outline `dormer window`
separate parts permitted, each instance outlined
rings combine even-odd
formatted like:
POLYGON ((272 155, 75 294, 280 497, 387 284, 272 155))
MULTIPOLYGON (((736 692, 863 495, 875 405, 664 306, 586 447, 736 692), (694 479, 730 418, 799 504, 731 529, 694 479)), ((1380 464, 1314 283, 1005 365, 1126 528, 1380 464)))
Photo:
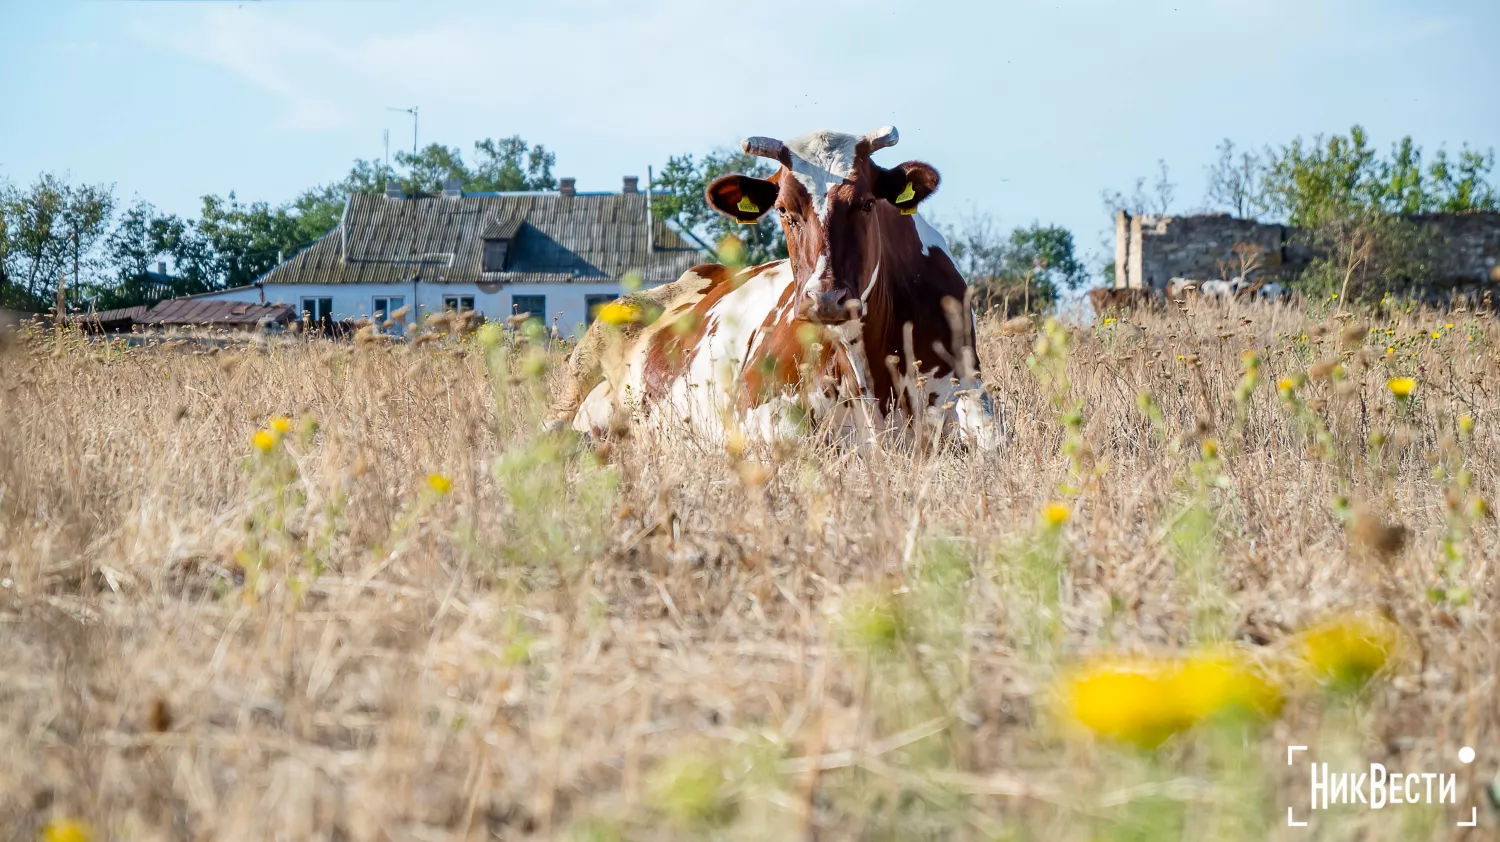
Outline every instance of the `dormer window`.
POLYGON ((501 239, 487 239, 484 243, 483 261, 482 272, 501 272, 505 271, 510 241, 501 239))

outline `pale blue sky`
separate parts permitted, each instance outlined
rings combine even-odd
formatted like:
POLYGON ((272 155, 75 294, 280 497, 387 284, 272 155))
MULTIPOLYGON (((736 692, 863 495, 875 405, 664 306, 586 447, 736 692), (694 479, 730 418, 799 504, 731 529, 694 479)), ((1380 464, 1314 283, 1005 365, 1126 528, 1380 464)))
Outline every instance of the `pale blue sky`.
POLYGON ((723 3, 700 0, 533 2, 314 0, 135 2, 126 0, 0 0, 0 176, 22 184, 43 170, 67 171, 77 180, 114 182, 122 198, 143 197, 168 210, 193 215, 206 192, 280 203, 308 185, 340 178, 354 157, 379 157, 386 127, 395 147, 410 144, 410 119, 385 107, 420 105, 422 141, 469 147, 476 138, 518 133, 557 152, 556 175, 578 177, 580 189, 618 189, 619 179, 679 153, 733 144, 749 133, 788 137, 819 127, 860 133, 891 122, 903 140, 876 160, 926 159, 943 173, 943 188, 925 207, 928 215, 951 222, 972 209, 991 213, 1005 226, 1038 220, 1070 226, 1084 250, 1095 249, 1107 224, 1098 194, 1105 187, 1126 190, 1165 157, 1178 185, 1177 211, 1201 205, 1205 169, 1222 137, 1250 146, 1364 124, 1381 148, 1408 132, 1424 145, 1500 147, 1500 2, 1493 0, 1082 0, 1043 3, 886 0, 723 3))

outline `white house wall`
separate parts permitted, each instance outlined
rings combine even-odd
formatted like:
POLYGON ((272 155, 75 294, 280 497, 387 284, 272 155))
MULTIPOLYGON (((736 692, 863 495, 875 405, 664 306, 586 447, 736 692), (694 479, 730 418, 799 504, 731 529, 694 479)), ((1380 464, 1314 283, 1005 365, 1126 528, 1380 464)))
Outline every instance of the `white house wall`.
MULTIPOLYGON (((436 284, 419 282, 414 284, 266 284, 263 288, 266 303, 286 303, 300 310, 302 298, 331 298, 335 319, 355 319, 371 317, 376 297, 402 296, 408 306, 415 300, 418 307, 411 317, 442 310, 444 296, 454 295, 473 296, 476 310, 491 319, 503 319, 511 315, 514 296, 545 296, 546 324, 555 323, 564 335, 575 335, 580 325, 586 324, 586 295, 619 295, 621 290, 618 283, 523 284, 505 285, 496 293, 484 293, 474 284, 436 284)), ((261 290, 245 289, 200 296, 206 299, 253 302, 261 302, 261 290)))

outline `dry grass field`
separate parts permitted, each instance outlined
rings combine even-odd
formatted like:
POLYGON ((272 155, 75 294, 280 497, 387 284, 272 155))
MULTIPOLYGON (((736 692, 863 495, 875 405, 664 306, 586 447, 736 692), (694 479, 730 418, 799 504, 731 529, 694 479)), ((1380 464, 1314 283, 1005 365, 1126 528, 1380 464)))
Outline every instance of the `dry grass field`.
POLYGON ((709 839, 836 840, 1482 839, 1500 827, 1486 791, 1500 763, 1496 528, 1485 508, 1500 481, 1500 329, 1491 314, 1390 309, 1334 319, 1329 301, 1304 308, 1178 311, 1032 331, 982 324, 980 358, 1008 431, 1001 451, 983 454, 894 443, 866 453, 808 441, 767 453, 643 431, 595 450, 540 432, 559 354, 487 333, 394 347, 289 339, 208 353, 195 344, 127 348, 35 331, 10 339, 0 370, 0 839, 247 840, 709 839), (1456 803, 1309 810, 1308 757, 1334 768, 1456 774, 1456 803), (1289 767, 1287 745, 1311 747, 1289 767), (1312 826, 1289 829, 1287 807, 1312 826))

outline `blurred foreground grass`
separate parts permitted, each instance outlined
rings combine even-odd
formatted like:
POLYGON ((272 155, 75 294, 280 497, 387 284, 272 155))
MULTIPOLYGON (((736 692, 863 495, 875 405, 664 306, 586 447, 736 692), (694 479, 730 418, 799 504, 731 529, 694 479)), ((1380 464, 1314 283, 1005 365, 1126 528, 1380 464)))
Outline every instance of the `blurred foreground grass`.
MULTIPOLYGON (((23 335, 0 355, 0 839, 260 839, 1296 839, 1285 809, 1307 812, 1307 767, 1286 765, 1286 745, 1306 745, 1333 767, 1457 773, 1459 804, 1480 806, 1480 835, 1497 827, 1483 792, 1496 770, 1495 492, 1500 333, 1489 315, 1392 310, 1355 315, 1205 308, 1080 326, 982 325, 980 359, 1009 431, 1003 449, 985 456, 891 445, 867 456, 809 441, 774 451, 710 446, 683 434, 639 430, 598 450, 540 432, 561 351, 502 331, 438 335, 407 348, 296 339, 208 353, 193 343, 132 349, 46 334, 23 335), (1461 745, 1478 750, 1472 765, 1454 761, 1461 745)), ((1314 815, 1319 839, 1452 839, 1468 810, 1445 805, 1335 810, 1314 815)))

